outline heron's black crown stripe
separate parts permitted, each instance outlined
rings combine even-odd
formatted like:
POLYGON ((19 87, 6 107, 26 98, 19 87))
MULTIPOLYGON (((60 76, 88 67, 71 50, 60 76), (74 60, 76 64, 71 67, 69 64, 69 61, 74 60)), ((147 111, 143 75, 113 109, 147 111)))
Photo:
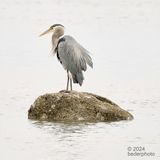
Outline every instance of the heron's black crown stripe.
POLYGON ((49 28, 53 28, 57 26, 65 27, 61 24, 55 24, 53 25, 49 28))

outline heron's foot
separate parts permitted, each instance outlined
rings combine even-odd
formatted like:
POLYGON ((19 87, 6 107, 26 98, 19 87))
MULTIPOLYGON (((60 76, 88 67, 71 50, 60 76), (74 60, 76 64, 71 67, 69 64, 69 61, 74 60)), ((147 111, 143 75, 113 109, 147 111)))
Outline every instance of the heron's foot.
POLYGON ((60 93, 63 93, 61 92, 66 93, 70 93, 72 91, 66 90, 61 90, 60 93))

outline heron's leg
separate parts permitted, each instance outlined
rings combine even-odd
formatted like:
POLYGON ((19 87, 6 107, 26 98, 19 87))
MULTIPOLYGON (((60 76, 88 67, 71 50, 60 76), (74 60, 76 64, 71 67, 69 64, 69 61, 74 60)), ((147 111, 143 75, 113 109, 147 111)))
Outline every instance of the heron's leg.
POLYGON ((70 88, 72 92, 72 79, 70 77, 70 88))
POLYGON ((67 86, 66 90, 68 91, 69 83, 69 72, 67 70, 67 86))

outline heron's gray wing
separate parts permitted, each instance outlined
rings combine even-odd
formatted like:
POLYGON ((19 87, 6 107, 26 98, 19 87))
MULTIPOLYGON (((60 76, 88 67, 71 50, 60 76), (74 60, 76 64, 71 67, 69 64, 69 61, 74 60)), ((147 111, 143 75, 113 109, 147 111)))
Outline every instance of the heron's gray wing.
POLYGON ((65 69, 71 72, 73 79, 74 83, 80 83, 78 84, 82 85, 83 79, 84 79, 82 71, 86 71, 87 67, 87 64, 92 67, 93 67, 92 59, 91 58, 88 54, 88 51, 81 46, 81 45, 77 43, 75 39, 70 36, 64 36, 60 43, 59 42, 58 49, 58 55, 62 64, 64 68, 65 69))

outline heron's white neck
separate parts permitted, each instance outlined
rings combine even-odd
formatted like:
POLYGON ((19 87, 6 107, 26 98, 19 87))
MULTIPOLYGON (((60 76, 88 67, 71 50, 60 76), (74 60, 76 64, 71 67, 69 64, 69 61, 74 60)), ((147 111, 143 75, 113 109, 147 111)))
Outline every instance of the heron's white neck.
POLYGON ((55 37, 53 33, 52 40, 53 48, 56 48, 57 44, 58 44, 59 38, 55 37))

